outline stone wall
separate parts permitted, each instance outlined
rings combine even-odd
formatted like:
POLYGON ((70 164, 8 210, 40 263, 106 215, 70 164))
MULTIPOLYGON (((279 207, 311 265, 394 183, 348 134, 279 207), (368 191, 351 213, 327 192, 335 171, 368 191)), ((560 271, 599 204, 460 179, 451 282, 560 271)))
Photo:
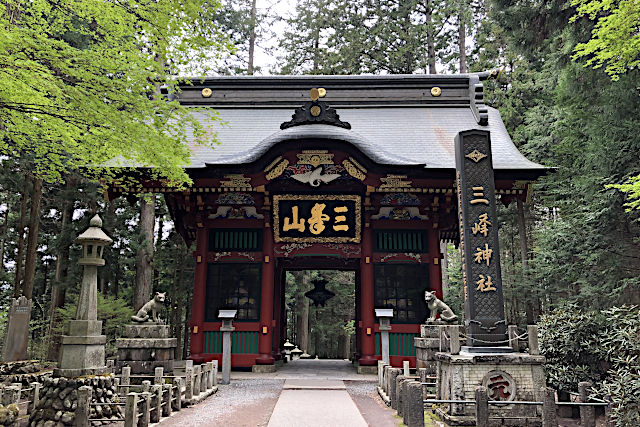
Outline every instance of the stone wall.
MULTIPOLYGON (((91 403, 100 403, 104 405, 91 406, 90 418, 109 418, 115 420, 123 419, 123 410, 120 406, 108 404, 118 402, 117 390, 113 375, 105 375, 82 378, 50 378, 46 379, 40 392, 40 399, 38 405, 30 415, 29 426, 42 427, 70 425, 74 425, 78 396, 78 387, 87 386, 93 388, 91 403)), ((103 421, 103 424, 109 424, 109 421, 103 421)))

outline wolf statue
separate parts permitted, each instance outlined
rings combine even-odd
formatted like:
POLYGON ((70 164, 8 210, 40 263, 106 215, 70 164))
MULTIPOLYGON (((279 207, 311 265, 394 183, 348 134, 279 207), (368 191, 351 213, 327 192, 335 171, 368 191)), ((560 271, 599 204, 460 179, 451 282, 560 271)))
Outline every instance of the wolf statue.
POLYGON ((165 293, 156 292, 154 298, 149 301, 142 306, 139 310, 135 316, 131 316, 132 321, 139 323, 149 322, 162 323, 162 320, 158 316, 161 309, 165 300, 165 293))
POLYGON ((455 323, 458 319, 458 316, 454 314, 450 307, 435 296, 435 291, 425 291, 425 301, 430 312, 430 316, 425 323, 430 324, 444 323, 451 324, 455 323), (440 318, 436 319, 436 314, 440 314, 440 318))

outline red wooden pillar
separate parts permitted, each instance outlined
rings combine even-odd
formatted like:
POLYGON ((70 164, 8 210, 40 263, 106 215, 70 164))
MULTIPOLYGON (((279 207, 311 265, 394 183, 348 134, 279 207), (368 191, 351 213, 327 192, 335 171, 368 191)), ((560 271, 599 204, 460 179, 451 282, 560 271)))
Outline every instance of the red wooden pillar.
POLYGON ((361 347, 359 364, 363 366, 372 366, 377 364, 377 360, 375 356, 374 313, 374 285, 373 262, 373 232, 371 228, 366 226, 363 230, 362 241, 361 269, 360 298, 360 318, 362 323, 361 336, 361 347))
POLYGON ((203 330, 204 322, 206 298, 206 287, 207 265, 206 258, 208 229, 198 229, 196 239, 196 248, 195 255, 196 261, 194 277, 194 284, 191 319, 189 324, 191 328, 190 352, 191 354, 189 358, 193 360, 197 363, 202 363, 204 359, 204 334, 203 330))
POLYGON ((431 228, 428 234, 429 256, 430 261, 429 270, 429 279, 430 289, 436 291, 436 296, 441 299, 443 298, 441 264, 440 262, 442 257, 440 250, 439 232, 437 228, 431 228))
POLYGON ((275 262, 273 254, 273 235, 270 223, 265 213, 265 227, 263 233, 263 259, 262 272, 261 295, 260 324, 258 349, 260 354, 256 359, 256 364, 261 365, 267 365, 274 364, 275 360, 272 356, 273 326, 274 286, 274 266, 275 262))

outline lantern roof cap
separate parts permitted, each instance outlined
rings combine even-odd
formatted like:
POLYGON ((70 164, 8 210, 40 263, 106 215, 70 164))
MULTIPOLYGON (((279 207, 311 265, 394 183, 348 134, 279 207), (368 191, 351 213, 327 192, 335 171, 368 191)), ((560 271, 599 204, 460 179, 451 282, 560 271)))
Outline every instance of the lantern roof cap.
POLYGON ((77 243, 82 243, 94 241, 102 243, 106 245, 112 243, 113 241, 102 229, 102 221, 100 217, 96 214, 90 221, 90 225, 76 240, 77 243))

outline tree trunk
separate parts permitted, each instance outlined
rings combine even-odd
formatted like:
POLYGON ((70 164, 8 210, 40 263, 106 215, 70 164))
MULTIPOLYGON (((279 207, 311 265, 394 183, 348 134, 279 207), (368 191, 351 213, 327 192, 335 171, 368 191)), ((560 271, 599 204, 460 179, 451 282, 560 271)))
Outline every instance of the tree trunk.
MULTIPOLYGON (((523 203, 521 199, 516 199, 517 210, 518 226, 520 241, 520 251, 523 276, 526 283, 528 280, 528 247, 524 209, 523 203)), ((527 324, 534 324, 534 315, 533 304, 531 303, 532 295, 528 295, 528 301, 525 302, 525 311, 527 324)))
POLYGON ((459 46, 459 72, 462 74, 467 73, 466 47, 466 25, 464 15, 464 1, 461 1, 459 13, 458 18, 459 24, 458 28, 459 46))
POLYGON ((9 206, 7 203, 7 209, 4 213, 4 219, 2 229, 2 239, 0 243, 0 272, 4 271, 5 269, 4 263, 4 259, 6 243, 8 224, 9 210, 9 206))
POLYGON ((435 33, 433 25, 432 14, 432 0, 425 0, 425 9, 426 7, 425 17, 427 45, 427 58, 428 70, 429 74, 437 74, 436 67, 435 37, 435 33))
POLYGON ((253 0, 252 2, 250 22, 250 27, 249 50, 248 67, 247 71, 248 75, 254 75, 254 56, 256 36, 256 0, 253 0))
MULTIPOLYGON (((54 361, 58 359, 60 344, 60 335, 54 335, 53 330, 59 320, 57 313, 57 309, 65 304, 66 290, 62 283, 67 276, 70 246, 66 243, 71 242, 65 240, 63 246, 59 248, 59 252, 56 261, 55 277, 53 281, 50 307, 49 312, 49 324, 47 334, 48 337, 47 360, 54 361)), ((68 232, 67 227, 73 212, 73 203, 66 201, 63 207, 60 235, 63 236, 68 232)))
POLYGON ((140 235, 140 244, 137 255, 136 264, 136 283, 134 293, 134 310, 137 311, 148 301, 151 294, 153 281, 153 269, 152 264, 154 249, 153 243, 154 239, 155 211, 154 196, 149 198, 143 196, 140 200, 140 219, 139 223, 140 235))
MULTIPOLYGON (((299 292, 297 299, 297 325, 296 332, 298 348, 304 352, 308 353, 309 347, 309 299, 304 296, 304 292, 299 292)), ((302 274, 295 276, 297 280, 302 280, 303 286, 301 287, 304 291, 308 283, 310 271, 303 271, 302 274)))
POLYGON ((24 239, 26 223, 27 219, 26 220, 27 203, 29 187, 29 179, 27 175, 24 176, 24 186, 21 194, 20 223, 19 222, 17 253, 15 264, 16 264, 15 271, 14 294, 14 298, 18 298, 21 293, 21 280, 24 246, 24 239))
POLYGON ((25 263, 25 273, 22 294, 28 299, 32 299, 35 274, 37 249, 38 243, 38 236, 40 216, 40 208, 42 196, 42 179, 38 178, 34 178, 34 185, 31 200, 31 205, 29 223, 29 230, 25 263))

